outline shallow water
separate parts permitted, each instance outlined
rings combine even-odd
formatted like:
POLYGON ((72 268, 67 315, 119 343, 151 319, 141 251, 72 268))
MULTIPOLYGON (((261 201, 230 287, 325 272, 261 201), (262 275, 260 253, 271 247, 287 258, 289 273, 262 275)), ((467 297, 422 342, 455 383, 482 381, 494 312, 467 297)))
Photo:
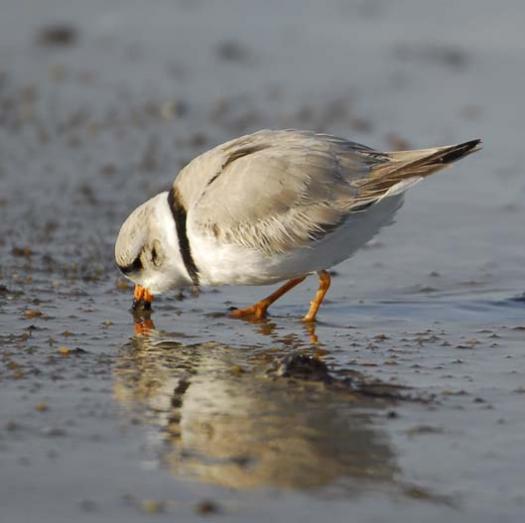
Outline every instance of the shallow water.
POLYGON ((496 16, 489 2, 422 4, 415 1, 268 5, 242 2, 83 2, 2 0, 0 26, 0 508, 7 521, 143 521, 149 513, 159 520, 194 519, 217 513, 227 520, 347 521, 350 516, 358 521, 521 521, 525 503, 524 480, 525 302, 523 285, 525 182, 521 168, 523 103, 521 3, 508 1, 496 16), (376 147, 427 146, 483 137, 485 150, 411 190, 395 225, 385 230, 354 258, 337 267, 329 297, 314 330, 298 321, 316 287, 312 277, 276 304, 268 321, 257 323, 233 321, 224 316, 229 306, 248 304, 268 288, 228 288, 160 297, 150 318, 136 319, 128 312, 131 291, 113 267, 112 244, 121 222, 135 205, 167 186, 181 165, 213 144, 262 127, 299 127, 326 130, 376 147), (71 30, 43 31, 52 21, 70 24, 71 30))

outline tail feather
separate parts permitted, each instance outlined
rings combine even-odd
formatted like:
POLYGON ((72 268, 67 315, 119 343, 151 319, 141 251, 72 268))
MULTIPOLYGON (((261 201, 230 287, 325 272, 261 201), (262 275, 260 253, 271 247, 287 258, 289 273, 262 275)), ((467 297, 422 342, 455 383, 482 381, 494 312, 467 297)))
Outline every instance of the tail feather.
POLYGON ((407 151, 398 151, 386 153, 388 160, 373 167, 372 171, 368 177, 359 181, 360 200, 368 201, 383 196, 397 184, 409 179, 419 179, 430 175, 442 169, 448 165, 480 149, 481 140, 477 139, 455 145, 426 149, 407 151))
POLYGON ((398 168, 402 169, 422 165, 430 166, 434 165, 438 166, 454 162, 480 149, 481 140, 477 139, 455 145, 434 148, 409 151, 399 151, 387 153, 392 159, 393 164, 398 163, 398 168))

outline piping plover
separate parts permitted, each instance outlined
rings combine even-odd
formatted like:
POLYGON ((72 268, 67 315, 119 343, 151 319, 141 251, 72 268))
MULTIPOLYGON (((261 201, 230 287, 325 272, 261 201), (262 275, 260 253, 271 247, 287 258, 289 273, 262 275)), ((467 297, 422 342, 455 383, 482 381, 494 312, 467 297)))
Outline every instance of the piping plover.
POLYGON ((134 210, 121 227, 115 247, 116 262, 121 271, 135 283, 134 308, 141 304, 149 308, 154 295, 177 287, 237 284, 252 285, 271 284, 287 280, 282 287, 250 307, 232 310, 231 317, 262 319, 273 302, 305 279, 308 274, 318 273, 320 284, 304 320, 313 322, 330 284, 328 269, 346 259, 367 242, 384 226, 393 222, 393 217, 402 204, 404 192, 420 180, 479 148, 480 139, 455 145, 410 151, 382 152, 331 135, 292 130, 263 130, 220 145, 197 157, 181 170, 169 191, 162 192, 134 210))

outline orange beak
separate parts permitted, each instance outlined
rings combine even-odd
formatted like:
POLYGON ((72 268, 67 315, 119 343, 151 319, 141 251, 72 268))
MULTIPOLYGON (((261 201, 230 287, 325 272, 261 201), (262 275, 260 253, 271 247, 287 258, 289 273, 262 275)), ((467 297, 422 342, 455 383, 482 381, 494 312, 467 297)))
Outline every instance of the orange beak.
POLYGON ((132 307, 134 311, 141 307, 145 310, 151 310, 151 304, 153 300, 154 296, 145 288, 139 285, 135 285, 133 302, 132 307))

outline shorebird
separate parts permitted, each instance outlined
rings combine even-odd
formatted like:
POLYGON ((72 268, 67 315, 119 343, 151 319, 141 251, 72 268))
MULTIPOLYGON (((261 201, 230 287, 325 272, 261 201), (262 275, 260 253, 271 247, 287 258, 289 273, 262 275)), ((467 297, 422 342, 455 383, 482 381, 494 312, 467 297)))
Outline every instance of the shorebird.
POLYGON ((270 305, 314 272, 319 276, 319 287, 304 318, 308 322, 315 321, 320 306, 330 286, 330 276, 328 269, 347 259, 374 236, 383 227, 392 223, 395 214, 402 204, 405 191, 427 176, 479 149, 481 140, 473 140, 455 145, 408 151, 381 152, 339 137, 307 131, 287 130, 263 130, 222 144, 197 157, 181 170, 170 189, 155 196, 134 210, 121 227, 115 247, 116 263, 124 275, 135 283, 134 306, 149 308, 154 295, 176 288, 192 286, 247 285, 265 285, 285 281, 275 292, 251 306, 230 311, 230 317, 264 319, 270 305))

